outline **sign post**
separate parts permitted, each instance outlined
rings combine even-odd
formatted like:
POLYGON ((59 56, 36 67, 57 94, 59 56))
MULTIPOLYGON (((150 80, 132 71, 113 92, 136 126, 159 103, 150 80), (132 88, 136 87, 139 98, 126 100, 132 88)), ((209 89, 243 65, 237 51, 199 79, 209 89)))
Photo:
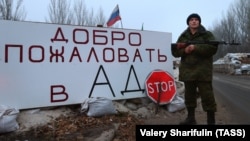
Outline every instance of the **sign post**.
POLYGON ((172 101, 176 93, 176 85, 174 79, 174 77, 167 72, 162 70, 155 70, 150 73, 145 82, 146 86, 146 88, 147 96, 158 105, 162 105, 167 104, 172 101))

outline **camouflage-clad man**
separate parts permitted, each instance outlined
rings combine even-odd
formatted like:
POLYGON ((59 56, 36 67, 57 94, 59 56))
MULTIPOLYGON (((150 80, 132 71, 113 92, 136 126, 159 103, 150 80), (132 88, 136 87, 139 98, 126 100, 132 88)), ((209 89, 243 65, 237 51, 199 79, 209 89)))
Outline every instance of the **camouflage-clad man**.
POLYGON ((216 39, 213 34, 205 29, 201 24, 201 19, 199 15, 195 13, 192 14, 187 17, 187 23, 188 27, 179 37, 177 41, 177 46, 172 48, 172 55, 175 57, 181 57, 181 61, 179 69, 179 80, 184 82, 185 86, 185 103, 187 110, 188 114, 186 119, 179 124, 196 124, 195 115, 195 109, 197 105, 197 89, 201 97, 203 110, 207 112, 207 124, 215 124, 216 101, 215 101, 212 84, 212 73, 213 56, 217 50, 217 45, 201 44, 193 44, 187 45, 183 42, 190 41, 208 41, 216 39))

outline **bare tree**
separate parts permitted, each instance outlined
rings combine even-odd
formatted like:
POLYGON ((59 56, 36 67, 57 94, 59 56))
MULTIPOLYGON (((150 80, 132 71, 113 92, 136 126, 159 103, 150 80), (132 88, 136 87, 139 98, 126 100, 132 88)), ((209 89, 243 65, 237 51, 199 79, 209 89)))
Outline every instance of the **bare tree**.
POLYGON ((88 15, 88 13, 85 5, 84 0, 77 0, 79 1, 75 1, 74 7, 74 11, 75 23, 77 25, 87 25, 88 15))
POLYGON ((79 1, 75 1, 74 10, 75 19, 76 23, 74 24, 78 25, 93 26, 99 25, 97 24, 102 25, 103 25, 105 21, 105 19, 102 8, 100 7, 99 11, 98 12, 96 16, 92 7, 91 12, 88 12, 87 9, 86 4, 85 6, 84 0, 77 0, 79 1))
POLYGON ((240 39, 241 43, 242 41, 242 46, 241 51, 245 51, 250 51, 249 49, 247 50, 247 48, 245 47, 249 46, 249 34, 250 30, 249 28, 250 22, 249 24, 250 10, 250 2, 247 0, 239 0, 241 1, 237 1, 237 2, 231 9, 231 10, 235 16, 234 20, 236 21, 236 26, 238 27, 237 34, 239 35, 240 39))
POLYGON ((100 8, 96 16, 95 22, 96 20, 96 25, 104 25, 106 21, 106 19, 103 13, 103 10, 100 6, 100 8))
POLYGON ((94 15, 94 11, 92 7, 90 14, 89 12, 87 20, 86 25, 87 26, 94 26, 96 22, 95 23, 94 15))
POLYGON ((49 18, 48 20, 46 19, 47 22, 61 24, 71 24, 75 21, 72 20, 74 20, 72 16, 73 16, 73 15, 70 9, 70 3, 66 0, 50 0, 49 11, 49 18))
POLYGON ((18 0, 14 9, 14 4, 13 0, 0 0, 0 18, 6 20, 21 21, 25 20, 26 16, 26 12, 23 6, 22 5, 23 0, 18 0))
POLYGON ((226 41, 230 42, 234 40, 235 42, 239 42, 242 44, 239 46, 226 46, 220 47, 216 55, 216 57, 221 57, 230 52, 231 53, 246 52, 250 52, 250 5, 250 1, 246 0, 235 1, 235 3, 232 3, 228 11, 226 16, 224 16, 222 20, 214 26, 213 32, 217 38, 217 39, 226 41))
POLYGON ((85 4, 84 0, 77 0, 73 1, 75 6, 71 7, 69 2, 66 0, 51 0, 49 6, 49 20, 46 20, 46 21, 51 23, 66 24, 71 24, 85 26, 95 26, 98 24, 104 24, 105 20, 105 18, 103 14, 103 10, 100 8, 98 15, 95 16, 95 14, 93 8, 92 8, 90 12, 88 12, 85 4))
MULTIPOLYGON (((217 23, 214 27, 214 29, 210 31, 213 31, 214 35, 215 35, 217 40, 223 40, 224 35, 223 31, 224 31, 221 27, 221 23, 217 23)), ((223 46, 223 47, 220 46, 217 52, 213 57, 214 57, 214 60, 216 60, 222 57, 226 54, 227 50, 227 48, 223 46)))

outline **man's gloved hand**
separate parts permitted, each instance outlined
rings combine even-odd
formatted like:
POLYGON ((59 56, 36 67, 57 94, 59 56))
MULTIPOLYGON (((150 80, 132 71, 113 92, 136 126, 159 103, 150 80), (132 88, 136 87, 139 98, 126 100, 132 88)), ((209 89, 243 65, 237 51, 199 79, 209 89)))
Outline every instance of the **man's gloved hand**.
POLYGON ((185 48, 186 47, 186 43, 177 43, 177 47, 178 49, 185 48))

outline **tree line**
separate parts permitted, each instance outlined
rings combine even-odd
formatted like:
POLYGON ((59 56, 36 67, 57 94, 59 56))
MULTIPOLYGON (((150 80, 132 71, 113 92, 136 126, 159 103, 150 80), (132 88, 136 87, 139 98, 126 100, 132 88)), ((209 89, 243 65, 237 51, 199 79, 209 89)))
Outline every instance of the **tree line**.
POLYGON ((214 25, 211 30, 214 34, 216 36, 217 40, 220 40, 230 42, 237 42, 241 44, 241 45, 236 46, 232 45, 220 45, 216 55, 214 57, 215 60, 225 56, 228 53, 250 53, 250 1, 248 0, 238 0, 233 3, 232 2, 227 12, 219 22, 214 24, 214 25))
MULTIPOLYGON (((216 55, 214 57, 214 61, 224 56, 228 53, 241 53, 250 52, 250 0, 238 0, 231 4, 228 10, 221 20, 214 24, 210 31, 212 31, 218 40, 222 41, 231 42, 238 42, 242 44, 238 46, 230 45, 220 45, 216 55)), ((103 9, 100 7, 96 14, 93 9, 88 10, 84 0, 74 0, 73 5, 71 0, 50 0, 48 7, 48 11, 49 15, 44 20, 49 23, 64 24, 68 24, 86 26, 91 26, 104 25, 106 21, 104 14, 103 9)), ((27 13, 23 5, 23 0, 15 0, 17 1, 9 0, 0 0, 0 19, 8 20, 21 21, 25 21, 27 13)))
MULTIPOLYGON (((47 23, 63 24, 68 24, 84 26, 89 26, 104 25, 106 21, 106 17, 102 14, 104 13, 102 8, 100 7, 96 14, 93 9, 89 10, 87 8, 84 0, 50 0, 50 2, 48 5, 48 17, 44 18, 47 23)), ((25 20, 27 13, 23 4, 23 0, 0 0, 0 19, 18 21, 25 21, 25 20)))

